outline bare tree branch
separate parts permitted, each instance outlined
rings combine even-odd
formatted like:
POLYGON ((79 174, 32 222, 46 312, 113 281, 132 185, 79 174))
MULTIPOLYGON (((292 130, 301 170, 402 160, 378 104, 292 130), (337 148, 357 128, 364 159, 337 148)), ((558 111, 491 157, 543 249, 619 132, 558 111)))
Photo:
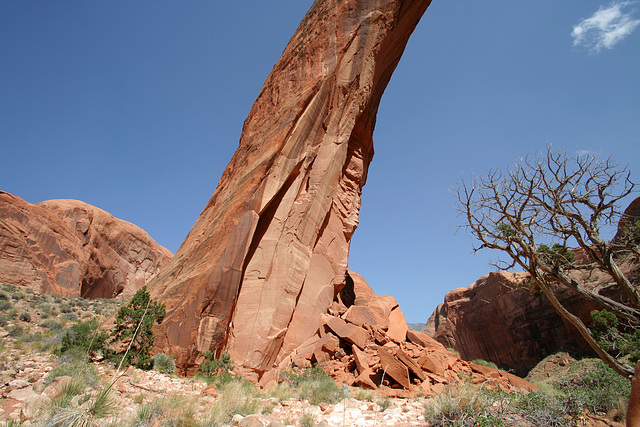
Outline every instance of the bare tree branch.
POLYGON ((599 347, 582 321, 564 308, 552 292, 552 283, 557 283, 571 290, 581 297, 612 313, 629 325, 640 326, 640 297, 635 284, 628 279, 617 264, 619 255, 626 253, 639 255, 638 244, 640 237, 626 238, 613 242, 601 237, 602 231, 616 227, 621 216, 620 203, 636 190, 629 171, 620 167, 609 158, 602 161, 592 155, 577 155, 571 158, 564 152, 555 152, 549 147, 545 153, 527 155, 507 170, 491 169, 484 175, 460 181, 453 191, 456 198, 456 210, 466 218, 465 228, 481 243, 473 251, 487 248, 497 250, 508 257, 495 263, 506 270, 518 266, 528 272, 533 280, 532 291, 536 286, 543 290, 557 311, 577 328, 597 353, 618 373, 626 374, 630 368, 619 363, 599 347), (626 298, 624 302, 616 301, 599 294, 598 289, 590 289, 575 272, 586 269, 596 270, 607 273, 626 298), (589 260, 588 264, 576 263, 571 247, 579 247, 589 260))

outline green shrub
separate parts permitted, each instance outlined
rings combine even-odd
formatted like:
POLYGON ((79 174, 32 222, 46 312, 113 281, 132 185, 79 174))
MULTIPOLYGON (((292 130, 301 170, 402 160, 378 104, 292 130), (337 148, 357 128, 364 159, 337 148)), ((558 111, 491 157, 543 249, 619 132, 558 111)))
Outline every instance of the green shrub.
POLYGON ((30 313, 25 311, 25 312, 20 313, 19 318, 22 321, 27 322, 31 322, 32 318, 30 313))
POLYGON ((557 386, 566 395, 567 405, 576 408, 576 413, 586 409, 593 413, 607 413, 619 406, 621 402, 627 402, 629 398, 631 389, 631 382, 617 374, 607 365, 599 360, 579 370, 572 375, 562 380, 557 386))
POLYGON ((24 333, 25 332, 23 328, 19 325, 15 325, 10 328, 8 332, 9 336, 13 338, 17 338, 21 337, 24 333))
POLYGON ((98 351, 104 351, 105 346, 105 342, 108 336, 105 332, 99 331, 100 323, 96 318, 88 321, 78 323, 72 326, 70 330, 63 336, 59 352, 62 354, 72 349, 76 349, 85 354, 91 354, 98 351))
POLYGON ((615 357, 621 359, 627 359, 634 364, 640 359, 640 328, 633 331, 627 331, 620 327, 618 319, 614 314, 606 310, 595 310, 590 313, 592 318, 592 322, 590 328, 594 338, 600 347, 615 357))
POLYGON ((327 403, 335 403, 343 397, 343 393, 332 378, 325 373, 321 368, 316 366, 308 368, 295 368, 289 371, 283 371, 281 375, 283 379, 283 387, 291 387, 296 393, 297 397, 305 399, 306 397, 312 405, 317 405, 322 402, 327 403))
POLYGON ((153 347, 154 339, 152 328, 154 323, 161 323, 166 314, 165 305, 152 300, 145 286, 136 293, 128 304, 120 308, 115 319, 115 329, 111 335, 116 347, 123 347, 114 353, 115 358, 142 369, 149 369, 153 366, 150 351, 153 347))
POLYGON ((173 358, 163 353, 159 353, 153 356, 153 369, 161 373, 168 374, 173 374, 176 368, 175 362, 173 358))
POLYGON ((12 304, 10 300, 1 300, 0 303, 0 311, 5 311, 9 310, 12 306, 12 304))
POLYGON ((232 372, 234 367, 229 354, 223 353, 220 359, 212 359, 213 355, 210 351, 203 353, 207 359, 199 365, 197 376, 202 378, 209 384, 214 383, 217 385, 221 385, 231 381, 235 378, 232 372))
POLYGON ((498 369, 498 367, 494 362, 488 361, 481 359, 476 359, 471 362, 479 365, 490 367, 494 369, 498 369))

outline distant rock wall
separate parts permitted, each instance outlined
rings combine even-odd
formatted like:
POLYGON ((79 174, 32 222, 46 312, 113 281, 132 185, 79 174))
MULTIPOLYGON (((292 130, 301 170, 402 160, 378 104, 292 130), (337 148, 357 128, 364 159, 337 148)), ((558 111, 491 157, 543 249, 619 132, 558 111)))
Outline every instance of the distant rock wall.
MULTIPOLYGON (((446 347, 456 349, 464 360, 484 359, 515 370, 520 373, 528 371, 546 356, 561 349, 571 347, 586 352, 591 352, 590 348, 574 327, 559 316, 544 295, 536 297, 525 290, 515 290, 521 281, 526 277, 526 273, 512 273, 500 271, 483 276, 467 288, 458 288, 447 293, 444 300, 431 315, 423 332, 435 339, 446 347)), ((598 307, 585 301, 568 289, 558 287, 557 294, 561 302, 586 323, 590 323, 590 312, 598 307)))
POLYGON ((71 297, 100 298, 111 298, 119 295, 130 297, 172 257, 170 251, 156 243, 145 231, 130 223, 116 218, 100 209, 76 200, 52 200, 35 204, 31 204, 16 196, 0 191, 0 282, 29 288, 42 292, 71 297))
POLYGON ((329 306, 345 284, 350 240, 358 222, 360 195, 374 151, 372 137, 380 99, 410 35, 429 4, 430 0, 396 0, 358 1, 318 0, 311 7, 268 77, 245 122, 239 145, 209 202, 172 260, 149 284, 153 297, 167 303, 167 317, 156 333, 158 349, 178 356, 177 364, 188 371, 195 368, 207 350, 217 355, 227 351, 238 366, 243 366, 259 377, 276 366, 318 331, 329 306))

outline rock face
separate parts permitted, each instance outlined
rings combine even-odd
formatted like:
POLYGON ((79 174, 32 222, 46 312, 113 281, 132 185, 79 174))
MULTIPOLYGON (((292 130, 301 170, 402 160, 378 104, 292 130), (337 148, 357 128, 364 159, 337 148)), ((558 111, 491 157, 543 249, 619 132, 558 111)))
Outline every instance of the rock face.
MULTIPOLYGON (((544 295, 537 297, 524 290, 514 290, 525 277, 527 273, 512 273, 501 271, 491 273, 482 277, 467 288, 457 288, 446 294, 444 302, 438 306, 429 319, 423 332, 435 339, 446 347, 456 349, 464 360, 485 359, 510 368, 521 373, 528 371, 546 356, 563 348, 573 347, 586 352, 592 351, 574 327, 563 320, 555 311, 544 295)), ((559 288, 557 294, 560 301, 587 324, 590 324, 590 312, 598 307, 588 303, 566 288, 559 288)))
POLYGON ((116 218, 102 210, 82 202, 73 200, 54 200, 31 204, 18 197, 5 192, 0 192, 0 281, 14 285, 28 287, 40 292, 53 293, 68 297, 109 298, 122 294, 126 297, 130 297, 171 258, 171 253, 157 243, 145 232, 137 226, 116 218))
POLYGON ((614 241, 623 241, 628 237, 625 232, 628 228, 633 228, 637 221, 640 221, 640 196, 632 201, 622 215, 620 220, 618 224, 618 230, 613 240, 614 241))
POLYGON ((400 0, 358 1, 318 0, 313 4, 268 77, 245 122, 239 146, 212 197, 171 262, 149 284, 153 297, 167 304, 167 316, 156 332, 157 349, 177 355, 178 366, 190 371, 203 360, 203 353, 210 350, 215 356, 227 352, 234 362, 259 377, 279 364, 319 331, 328 308, 345 285, 350 240, 358 222, 360 195, 373 154, 372 135, 380 99, 410 35, 429 4, 430 0, 400 0))

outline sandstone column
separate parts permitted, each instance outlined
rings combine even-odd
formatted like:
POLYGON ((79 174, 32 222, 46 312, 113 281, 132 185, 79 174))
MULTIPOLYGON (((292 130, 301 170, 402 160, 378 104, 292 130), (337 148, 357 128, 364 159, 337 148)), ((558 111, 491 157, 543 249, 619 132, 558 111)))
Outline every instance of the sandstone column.
POLYGON ((345 280, 350 239, 358 223, 361 190, 366 180, 368 166, 373 156, 372 135, 380 99, 410 35, 431 0, 317 0, 306 15, 267 79, 245 122, 238 148, 226 169, 215 192, 171 262, 148 285, 154 297, 167 303, 167 318, 157 330, 157 346, 166 352, 178 355, 178 365, 187 371, 203 360, 202 353, 208 351, 218 355, 227 351, 236 364, 260 377, 316 332, 329 305, 345 280))

